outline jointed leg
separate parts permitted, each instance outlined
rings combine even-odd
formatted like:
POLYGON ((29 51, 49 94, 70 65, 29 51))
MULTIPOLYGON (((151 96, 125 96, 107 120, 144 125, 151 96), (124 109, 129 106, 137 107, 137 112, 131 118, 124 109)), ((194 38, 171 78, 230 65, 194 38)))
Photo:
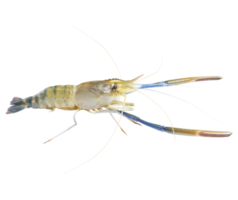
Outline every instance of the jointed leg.
POLYGON ((71 116, 72 124, 67 127, 61 131, 47 139, 41 142, 41 145, 45 145, 55 140, 68 132, 71 131, 78 126, 79 126, 79 122, 77 118, 78 114, 78 112, 72 112, 71 116))
POLYGON ((115 116, 116 115, 110 114, 109 117, 113 122, 114 124, 118 126, 119 131, 126 137, 130 137, 130 135, 126 130, 124 127, 119 125, 118 120, 115 116))

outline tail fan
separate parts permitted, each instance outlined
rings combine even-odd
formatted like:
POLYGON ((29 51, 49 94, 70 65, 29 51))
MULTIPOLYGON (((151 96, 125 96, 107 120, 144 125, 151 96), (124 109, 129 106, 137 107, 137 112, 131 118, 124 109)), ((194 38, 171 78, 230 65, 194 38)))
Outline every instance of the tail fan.
POLYGON ((10 103, 10 104, 14 106, 9 107, 6 113, 6 114, 10 114, 18 112, 28 107, 28 106, 27 102, 26 104, 24 100, 18 97, 14 97, 10 103))

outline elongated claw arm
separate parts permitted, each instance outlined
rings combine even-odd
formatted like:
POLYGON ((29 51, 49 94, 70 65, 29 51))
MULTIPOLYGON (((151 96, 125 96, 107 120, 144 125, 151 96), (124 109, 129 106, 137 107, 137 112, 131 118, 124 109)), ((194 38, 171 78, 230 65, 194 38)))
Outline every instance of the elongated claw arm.
POLYGON ((199 77, 189 77, 185 78, 175 79, 164 81, 154 83, 150 84, 136 84, 135 88, 139 89, 152 88, 157 87, 161 87, 177 85, 188 83, 201 81, 218 80, 222 79, 222 77, 218 76, 203 76, 199 77))
POLYGON ((79 122, 77 118, 78 114, 78 112, 73 112, 71 116, 72 124, 67 127, 61 131, 47 139, 41 142, 41 145, 45 145, 50 143, 51 142, 52 142, 63 135, 70 131, 71 131, 78 126, 79 126, 79 122))
MULTIPOLYGON (((214 137, 227 137, 231 135, 232 133, 228 131, 217 131, 199 130, 188 129, 178 128, 173 128, 174 129, 174 133, 180 135, 195 136, 214 137)), ((172 128, 173 127, 167 127, 156 124, 151 123, 141 119, 138 117, 134 115, 132 115, 126 112, 123 112, 123 116, 127 117, 127 118, 132 120, 136 122, 140 122, 142 124, 160 131, 165 132, 172 134, 173 134, 172 128)), ((121 111, 117 111, 117 113, 121 114, 121 111)))

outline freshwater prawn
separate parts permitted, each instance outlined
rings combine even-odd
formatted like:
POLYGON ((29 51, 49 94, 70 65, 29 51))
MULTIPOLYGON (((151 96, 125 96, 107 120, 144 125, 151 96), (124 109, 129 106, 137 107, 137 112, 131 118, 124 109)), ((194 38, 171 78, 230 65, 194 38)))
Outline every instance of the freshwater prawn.
MULTIPOLYGON (((82 110, 85 110, 91 113, 97 114, 104 113, 109 113, 116 122, 118 127, 125 133, 125 131, 119 126, 122 116, 139 125, 143 124, 149 127, 166 133, 173 134, 192 136, 217 137, 227 137, 233 134, 229 131, 222 131, 200 130, 179 128, 173 127, 171 120, 170 122, 171 126, 164 126, 143 120, 136 116, 128 113, 127 111, 132 111, 134 108, 134 103, 126 101, 127 94, 128 95, 135 92, 139 92, 143 94, 140 90, 145 89, 152 88, 173 86, 187 83, 205 81, 219 80, 223 78, 219 76, 209 76, 191 77, 169 80, 148 84, 138 84, 138 80, 144 75, 142 75, 130 80, 124 80, 115 78, 106 80, 100 80, 85 82, 78 85, 60 85, 48 87, 35 95, 25 98, 14 97, 10 103, 12 105, 7 110, 6 114, 16 113, 27 108, 52 110, 56 109, 67 110, 74 110, 75 112, 73 118, 75 123, 66 130, 47 141, 45 143, 54 139, 77 125, 75 117, 77 113, 82 110), (121 115, 118 123, 112 115, 114 113, 121 115)), ((90 36, 78 29, 80 31, 98 43, 108 54, 116 66, 116 64, 106 49, 98 42, 90 36)), ((101 152, 109 142, 113 134, 107 143, 100 152, 93 157, 93 158, 101 152)), ((162 108, 160 107, 164 113, 168 116, 162 108)), ((155 104, 159 105, 154 101, 155 104)), ((114 132, 115 134, 116 128, 114 132)))

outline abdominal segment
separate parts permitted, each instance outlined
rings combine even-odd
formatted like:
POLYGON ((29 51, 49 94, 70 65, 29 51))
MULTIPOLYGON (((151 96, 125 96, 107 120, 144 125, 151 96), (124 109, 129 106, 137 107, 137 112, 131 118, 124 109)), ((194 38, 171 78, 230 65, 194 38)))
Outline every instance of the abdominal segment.
POLYGON ((67 110, 76 110, 77 108, 74 103, 73 99, 75 88, 75 86, 73 85, 57 85, 59 86, 55 86, 49 87, 42 91, 36 95, 32 97, 31 103, 31 107, 36 108, 40 108, 53 109, 55 108, 67 110))

